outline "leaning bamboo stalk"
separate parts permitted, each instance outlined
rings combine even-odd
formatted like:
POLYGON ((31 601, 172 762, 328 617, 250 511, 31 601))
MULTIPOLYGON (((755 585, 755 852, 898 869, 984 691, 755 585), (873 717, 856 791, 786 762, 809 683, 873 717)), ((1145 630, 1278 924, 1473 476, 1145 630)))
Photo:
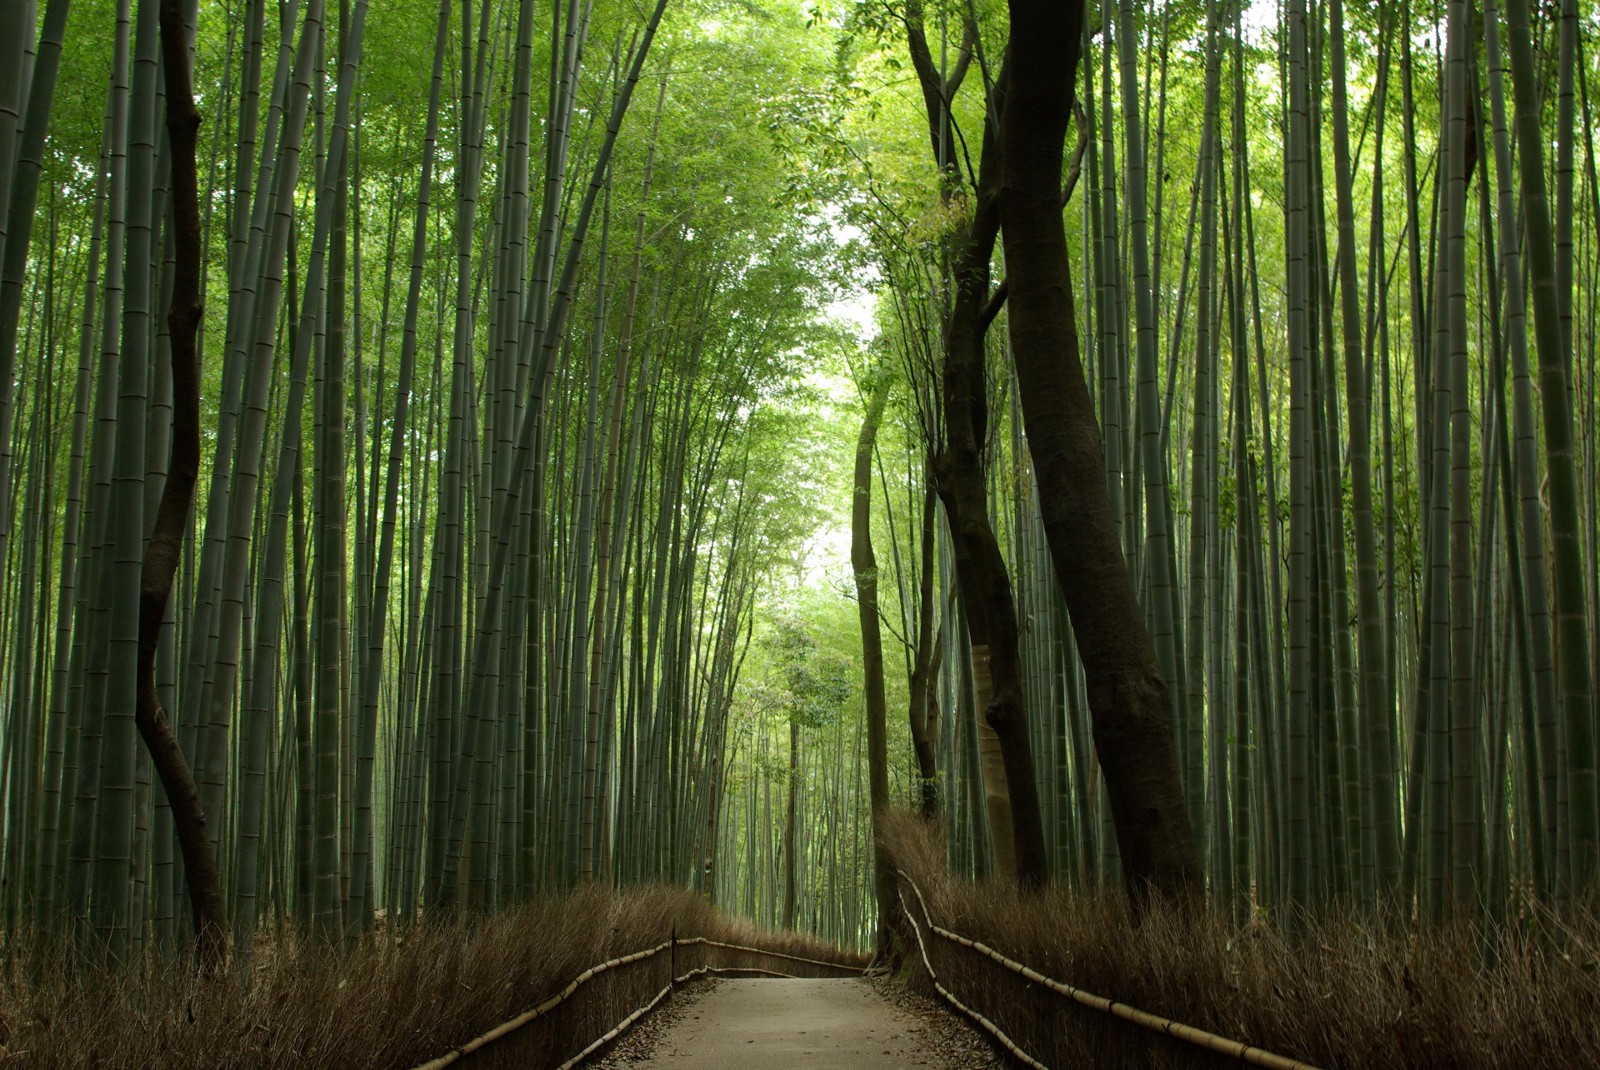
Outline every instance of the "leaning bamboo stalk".
MULTIPOLYGON (((1078 1003, 1174 1038, 1250 1064, 1275 1070, 1318 1070, 1311 1064, 1288 1058, 1100 996, 1046 976, 984 944, 940 927, 934 922, 920 889, 911 877, 902 870, 897 873, 912 888, 932 932, 958 945, 980 953, 1031 982, 1041 985, 1078 1003)), ((946 998, 992 1032, 1010 1047, 1009 1041, 991 1024, 947 994, 946 998)), ((1033 1066, 1043 1066, 1013 1047, 1014 1054, 1033 1066)), ((908 910, 907 914, 916 929, 916 920, 908 910)))
POLYGON ((192 505, 199 458, 199 387, 197 339, 202 313, 200 280, 201 230, 194 143, 201 119, 193 97, 186 26, 177 2, 165 0, 158 11, 158 52, 166 82, 166 123, 172 155, 177 258, 168 318, 170 329, 170 370, 174 400, 169 471, 140 570, 134 670, 136 697, 135 719, 171 805, 174 828, 181 847, 194 922, 197 957, 206 968, 217 966, 226 950, 226 918, 215 854, 207 837, 205 810, 200 792, 157 690, 155 660, 192 505))

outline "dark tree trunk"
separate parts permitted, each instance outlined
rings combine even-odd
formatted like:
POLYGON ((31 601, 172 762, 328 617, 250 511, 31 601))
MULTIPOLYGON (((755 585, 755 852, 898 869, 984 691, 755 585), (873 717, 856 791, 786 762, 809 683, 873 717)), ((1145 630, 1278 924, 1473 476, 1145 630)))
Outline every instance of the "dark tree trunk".
MULTIPOLYGON (((986 110, 980 166, 971 223, 951 237, 955 298, 945 336, 942 393, 945 441, 932 462, 939 496, 945 508, 960 594, 967 611, 968 632, 975 657, 987 654, 991 690, 983 714, 999 740, 1009 796, 1017 880, 1025 887, 1041 887, 1049 872, 1026 718, 1015 608, 1005 563, 987 513, 983 466, 987 426, 984 338, 992 314, 986 314, 991 260, 1000 225, 996 201, 999 149, 994 105, 986 110)), ((959 180, 959 168, 943 147, 949 145, 949 104, 967 68, 963 61, 944 79, 932 60, 923 29, 921 3, 910 0, 905 10, 910 52, 923 92, 932 143, 951 184, 959 180)), ((1003 70, 997 84, 1006 83, 1003 70)))
POLYGON ((169 315, 173 419, 169 471, 142 568, 137 684, 136 723, 167 795, 181 849, 195 927, 197 956, 206 969, 216 966, 225 954, 227 928, 217 864, 210 844, 197 786, 165 710, 160 706, 154 673, 157 647, 187 527, 199 465, 199 427, 197 334, 202 312, 199 283, 202 246, 195 149, 201 118, 193 99, 182 5, 176 0, 160 0, 160 29, 171 161, 175 270, 169 315))
MULTIPOLYGON (((871 537, 871 486, 875 440, 887 396, 887 380, 880 378, 872 389, 858 441, 854 472, 851 532, 851 557, 862 637, 862 662, 868 746, 869 793, 875 842, 880 823, 889 806, 887 759, 887 715, 878 596, 878 570, 871 537)), ((894 890, 886 854, 880 849, 874 851, 874 884, 879 920, 875 946, 880 957, 888 952, 894 890)))
POLYGON ((1106 780, 1128 892, 1137 906, 1151 893, 1173 901, 1198 896, 1202 872, 1176 765, 1169 698, 1119 544, 1105 479, 1100 433, 1082 370, 1060 196, 1063 150, 1085 15, 1082 0, 1011 0, 1011 32, 1001 125, 1003 166, 998 210, 1004 233, 1011 340, 1029 446, 1039 484, 1043 520, 1057 577, 1065 597, 1087 681, 1095 745, 1106 780))
POLYGON ((959 169, 956 163, 958 145, 950 104, 969 70, 977 45, 976 23, 970 19, 964 21, 963 34, 953 69, 946 75, 937 68, 926 38, 922 0, 906 0, 904 12, 910 53, 922 93, 929 125, 930 143, 936 161, 954 180, 959 180, 959 169))
POLYGON ((919 814, 929 821, 938 815, 939 803, 935 744, 938 716, 936 691, 931 685, 937 673, 942 651, 938 643, 933 600, 935 596, 933 580, 934 541, 937 500, 930 472, 922 510, 917 643, 909 682, 909 710, 910 732, 918 773, 919 814))
POLYGON ((1005 563, 987 513, 982 461, 987 416, 983 365, 983 338, 979 322, 989 280, 989 260, 997 233, 993 200, 980 194, 977 215, 966 235, 957 268, 957 293, 947 335, 942 389, 946 442, 935 463, 939 494, 950 526, 959 592, 965 605, 972 648, 987 650, 991 690, 983 715, 1000 740, 1011 809, 1017 879, 1025 886, 1041 886, 1047 878, 1047 860, 1027 729, 1014 602, 1005 563))
POLYGON ((799 767, 798 754, 800 742, 799 723, 791 712, 790 723, 786 815, 783 846, 785 863, 783 916, 782 927, 787 930, 794 930, 797 910, 797 824, 799 767))

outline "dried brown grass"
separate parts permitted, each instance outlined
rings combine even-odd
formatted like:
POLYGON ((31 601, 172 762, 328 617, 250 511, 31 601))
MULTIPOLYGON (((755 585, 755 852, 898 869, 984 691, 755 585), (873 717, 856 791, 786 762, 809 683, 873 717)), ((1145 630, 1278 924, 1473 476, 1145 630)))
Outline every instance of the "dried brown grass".
MULTIPOLYGON (((1261 920, 1242 928, 1215 917, 1153 909, 1135 926, 1120 895, 1082 896, 1055 889, 1028 897, 1005 885, 975 885, 948 877, 937 832, 908 813, 894 816, 883 841, 896 867, 907 872, 921 889, 937 924, 991 946, 1057 980, 1205 1030, 1325 1067, 1497 1069, 1600 1066, 1600 981, 1594 949, 1600 946, 1600 922, 1593 917, 1553 939, 1547 922, 1538 936, 1526 924, 1408 927, 1337 913, 1303 919, 1292 936, 1261 920)), ((990 960, 926 933, 928 951, 942 982, 1048 1066, 1177 1066, 1238 1064, 1077 1005, 1029 983, 990 960)), ((931 991, 911 932, 901 921, 906 961, 913 981, 931 991)), ((920 910, 902 880, 911 910, 920 910)))
MULTIPOLYGON (((153 961, 117 973, 18 968, 0 980, 0 1067, 59 1068, 404 1068, 435 1058, 531 1008, 595 964, 679 937, 702 936, 840 963, 860 964, 855 956, 792 934, 771 934, 719 915, 702 898, 681 889, 649 887, 616 894, 593 886, 468 923, 428 925, 380 937, 346 955, 280 937, 261 941, 247 984, 234 972, 207 981, 176 964, 153 961)), ((658 993, 670 978, 712 959, 714 965, 778 965, 729 952, 692 946, 600 974, 557 1010, 457 1064, 466 1067, 516 1066, 528 1070, 558 1065, 658 993)), ((782 967, 803 973, 803 963, 782 967)))

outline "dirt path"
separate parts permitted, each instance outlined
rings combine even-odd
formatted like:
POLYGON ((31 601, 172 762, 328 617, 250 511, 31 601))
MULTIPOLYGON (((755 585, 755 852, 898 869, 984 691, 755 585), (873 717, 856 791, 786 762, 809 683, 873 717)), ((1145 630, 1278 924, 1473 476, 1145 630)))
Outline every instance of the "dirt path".
POLYGON ((919 1012, 891 1003, 874 985, 858 980, 742 979, 721 981, 687 1007, 657 1035, 650 1038, 649 1051, 615 1052, 600 1065, 677 1070, 776 1070, 802 1065, 847 1070, 870 1068, 928 1068, 954 1070, 990 1065, 992 1056, 967 1044, 950 1044, 950 1022, 939 1020, 937 1009, 919 1012))

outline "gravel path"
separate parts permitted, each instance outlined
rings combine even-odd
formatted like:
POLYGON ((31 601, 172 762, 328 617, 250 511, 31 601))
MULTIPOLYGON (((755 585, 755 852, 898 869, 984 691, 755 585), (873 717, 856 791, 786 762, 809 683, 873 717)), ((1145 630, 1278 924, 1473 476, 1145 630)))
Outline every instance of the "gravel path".
POLYGON ((1006 1065, 964 1020, 886 980, 817 980, 743 979, 706 982, 674 995, 674 999, 633 1030, 593 1066, 606 1070, 731 1070, 774 1070, 801 1065, 851 1070, 870 1068, 931 1068, 935 1070, 996 1070, 1006 1065))

